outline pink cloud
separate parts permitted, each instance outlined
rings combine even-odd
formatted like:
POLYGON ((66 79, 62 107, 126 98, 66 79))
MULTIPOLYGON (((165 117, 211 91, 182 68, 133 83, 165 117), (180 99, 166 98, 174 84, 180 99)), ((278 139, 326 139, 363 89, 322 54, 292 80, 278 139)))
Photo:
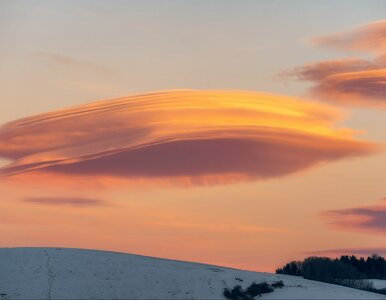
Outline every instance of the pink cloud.
POLYGON ((380 53, 382 54, 386 52, 386 20, 381 20, 369 23, 353 29, 337 33, 334 33, 322 36, 317 37, 312 40, 314 44, 322 46, 326 46, 338 49, 344 50, 357 51, 361 51, 375 53, 380 53))
POLYGON ((314 39, 315 44, 333 47, 346 50, 358 50, 377 54, 378 56, 372 60, 368 60, 356 58, 348 58, 325 61, 309 64, 296 68, 292 71, 286 72, 282 75, 296 77, 298 80, 314 82, 314 87, 310 90, 314 96, 344 105, 355 106, 369 106, 379 108, 386 108, 386 21, 380 21, 365 25, 350 31, 328 35, 314 39))
POLYGON ((321 213, 322 218, 326 220, 329 226, 335 229, 343 230, 348 231, 353 231, 366 232, 376 234, 386 234, 386 198, 384 198, 379 205, 374 205, 350 208, 335 210, 326 211, 321 213))
POLYGON ((106 202, 98 199, 87 198, 81 197, 30 197, 22 199, 23 202, 34 204, 43 205, 53 205, 58 206, 67 205, 71 206, 80 207, 97 206, 106 205, 106 202))
POLYGON ((345 248, 329 249, 321 250, 306 252, 303 254, 312 255, 322 256, 337 257, 343 255, 352 255, 369 256, 373 254, 376 254, 384 256, 386 255, 386 247, 378 246, 379 247, 376 246, 372 247, 350 248, 345 248))

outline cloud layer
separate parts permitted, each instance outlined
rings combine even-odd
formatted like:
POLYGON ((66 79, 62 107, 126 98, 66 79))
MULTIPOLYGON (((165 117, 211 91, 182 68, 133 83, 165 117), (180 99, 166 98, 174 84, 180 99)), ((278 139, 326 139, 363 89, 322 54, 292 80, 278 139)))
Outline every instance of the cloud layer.
POLYGON ((353 131, 346 129, 333 129, 334 122, 339 118, 339 113, 332 107, 288 97, 251 92, 205 91, 186 91, 157 92, 98 102, 21 119, 7 124, 0 128, 0 156, 12 160, 11 164, 0 169, 3 175, 18 175, 33 171, 63 174, 67 176, 104 176, 153 179, 158 178, 190 178, 198 180, 207 177, 249 179, 268 178, 290 174, 318 164, 343 158, 368 154, 374 150, 374 145, 353 138, 353 131))
POLYGON ((31 197, 23 199, 24 202, 33 204, 46 205, 65 206, 69 205, 70 206, 81 207, 98 206, 102 206, 107 204, 103 201, 98 199, 94 199, 81 197, 31 197))
POLYGON ((367 60, 356 58, 349 58, 319 62, 305 65, 285 74, 295 77, 300 80, 315 82, 315 85, 312 90, 313 94, 332 101, 347 105, 362 106, 368 106, 386 108, 386 21, 380 21, 371 23, 350 31, 319 37, 314 40, 314 44, 332 47, 343 50, 358 51, 363 51, 379 55, 373 60, 367 60))
POLYGON ((384 198, 379 205, 366 206, 336 210, 326 211, 321 214, 323 218, 327 221, 329 225, 336 229, 352 231, 361 231, 373 233, 378 234, 386 234, 386 198, 384 198))
POLYGON ((345 248, 331 249, 321 250, 315 251, 305 252, 305 254, 315 256, 324 256, 337 257, 343 255, 354 255, 365 256, 369 256, 373 254, 376 254, 384 256, 386 255, 386 247, 382 247, 377 246, 379 247, 373 247, 351 248, 345 248))

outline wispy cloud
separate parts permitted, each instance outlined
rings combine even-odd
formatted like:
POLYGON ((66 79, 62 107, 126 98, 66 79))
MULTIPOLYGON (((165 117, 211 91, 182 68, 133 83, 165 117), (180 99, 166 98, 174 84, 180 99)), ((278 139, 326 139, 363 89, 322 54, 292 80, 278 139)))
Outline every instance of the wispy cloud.
POLYGON ((151 224, 158 227, 168 227, 176 229, 180 229, 184 231, 187 230, 199 231, 210 232, 219 232, 230 233, 230 232, 251 234, 268 233, 288 233, 290 229, 277 227, 254 226, 250 225, 235 224, 229 223, 231 224, 207 224, 199 223, 177 222, 155 222, 151 224))
POLYGON ((386 234, 386 197, 380 201, 380 204, 376 205, 358 207, 343 209, 326 211, 319 214, 327 221, 328 225, 335 229, 351 231, 367 232, 377 234, 386 234))
POLYGON ((313 95, 318 96, 331 101, 345 105, 362 106, 369 106, 382 108, 386 108, 386 21, 380 21, 365 25, 350 31, 318 37, 314 39, 314 44, 332 47, 345 50, 358 51, 364 51, 370 53, 374 53, 378 55, 374 60, 367 60, 356 58, 347 58, 308 64, 288 72, 283 72, 282 75, 295 77, 299 80, 315 82, 315 85, 311 91, 313 95))
POLYGON ((30 198, 25 198, 21 200, 24 202, 40 205, 44 205, 65 206, 85 207, 94 206, 102 206, 106 205, 106 202, 102 200, 98 199, 87 198, 81 197, 28 197, 30 198))
POLYGON ((382 255, 386 255, 386 246, 382 247, 372 247, 350 248, 346 248, 330 249, 320 250, 305 252, 304 254, 310 255, 325 256, 335 257, 343 255, 351 255, 368 256, 374 254, 382 255))
POLYGON ((337 33, 334 33, 314 38, 312 41, 315 45, 331 47, 337 49, 355 51, 359 51, 384 54, 386 51, 386 20, 380 20, 378 21, 369 23, 350 30, 337 33))
POLYGON ((119 76, 116 72, 110 68, 101 64, 90 61, 78 59, 65 55, 56 53, 41 52, 37 52, 32 55, 42 60, 49 65, 70 67, 79 70, 79 69, 99 74, 100 75, 115 76, 119 76))
POLYGON ((165 91, 146 94, 99 102, 30 117, 9 123, 0 128, 0 156, 13 160, 12 164, 1 169, 3 175, 21 174, 34 171, 71 176, 108 176, 129 178, 160 179, 192 178, 192 183, 201 184, 206 177, 216 178, 217 182, 239 180, 269 178, 291 174, 322 163, 348 157, 367 155, 376 148, 373 144, 355 139, 351 129, 334 129, 334 122, 341 116, 337 110, 329 106, 284 96, 249 92, 211 91, 165 91))

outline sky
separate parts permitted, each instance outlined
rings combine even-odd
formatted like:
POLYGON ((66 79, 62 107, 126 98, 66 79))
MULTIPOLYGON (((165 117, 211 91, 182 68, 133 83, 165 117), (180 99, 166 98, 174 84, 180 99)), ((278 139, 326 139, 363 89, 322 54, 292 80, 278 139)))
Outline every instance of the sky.
POLYGON ((260 271, 273 271, 287 261, 312 255, 369 254, 386 254, 386 194, 385 190, 386 142, 386 8, 383 1, 159 1, 38 1, 0 1, 0 173, 1 247, 42 246, 100 249, 207 263, 260 271))

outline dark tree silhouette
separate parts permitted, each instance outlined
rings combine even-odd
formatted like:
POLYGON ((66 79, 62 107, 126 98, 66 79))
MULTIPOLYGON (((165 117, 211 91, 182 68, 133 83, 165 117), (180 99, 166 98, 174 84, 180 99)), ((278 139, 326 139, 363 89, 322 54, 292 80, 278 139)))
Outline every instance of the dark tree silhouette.
POLYGON ((300 276, 310 279, 331 282, 337 279, 386 279, 386 262, 384 258, 378 255, 374 254, 368 258, 360 257, 359 259, 353 255, 344 255, 339 258, 334 259, 323 257, 309 257, 302 261, 291 261, 282 267, 277 269, 275 273, 300 276))

